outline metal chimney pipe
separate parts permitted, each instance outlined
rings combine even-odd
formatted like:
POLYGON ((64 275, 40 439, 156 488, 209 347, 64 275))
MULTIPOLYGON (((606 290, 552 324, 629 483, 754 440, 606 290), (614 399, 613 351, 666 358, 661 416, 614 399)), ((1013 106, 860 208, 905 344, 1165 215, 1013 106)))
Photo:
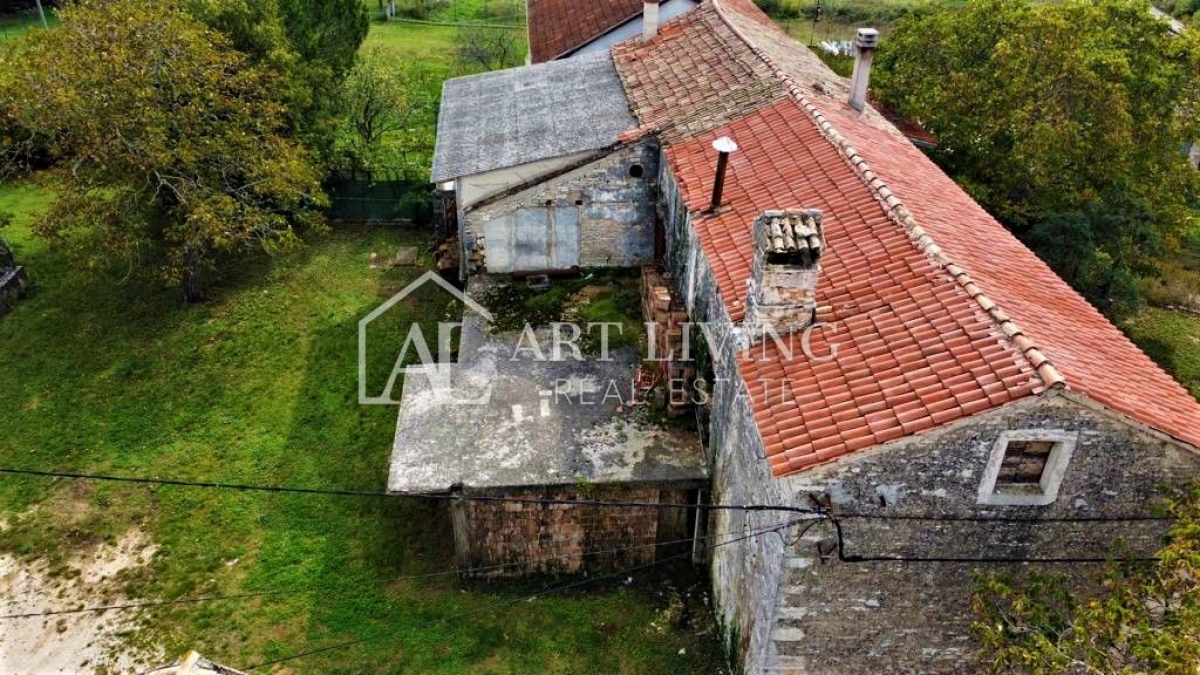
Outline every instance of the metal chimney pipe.
POLYGON ((659 2, 656 0, 644 0, 643 7, 642 35, 643 41, 650 41, 658 34, 659 12, 659 2))
POLYGON ((865 107, 873 57, 879 43, 879 34, 877 30, 872 28, 859 28, 854 42, 856 57, 850 87, 849 104, 856 110, 861 111, 865 107))
POLYGON ((719 152, 709 213, 716 213, 721 203, 729 155, 738 149, 737 145, 730 137, 722 136, 713 142, 712 147, 719 152))

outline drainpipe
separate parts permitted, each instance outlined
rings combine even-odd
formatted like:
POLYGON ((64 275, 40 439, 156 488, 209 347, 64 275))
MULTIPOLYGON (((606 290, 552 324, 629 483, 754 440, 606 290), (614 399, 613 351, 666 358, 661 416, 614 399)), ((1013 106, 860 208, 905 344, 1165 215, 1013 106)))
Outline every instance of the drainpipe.
POLYGON ((879 42, 879 34, 877 30, 872 28, 859 28, 854 42, 856 55, 850 88, 849 104, 856 110, 862 111, 865 106, 873 57, 879 42))
POLYGON ((729 155, 738 149, 737 145, 730 137, 722 136, 713 142, 712 147, 719 152, 709 213, 716 213, 721 203, 729 155))

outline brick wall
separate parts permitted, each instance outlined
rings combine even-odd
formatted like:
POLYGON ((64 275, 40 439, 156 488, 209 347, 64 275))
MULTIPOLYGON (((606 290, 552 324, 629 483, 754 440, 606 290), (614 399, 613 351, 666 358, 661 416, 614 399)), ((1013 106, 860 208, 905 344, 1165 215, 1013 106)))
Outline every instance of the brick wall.
MULTIPOLYGON (((645 507, 617 508, 554 504, 528 504, 472 501, 466 504, 464 518, 469 554, 459 562, 474 567, 488 567, 534 561, 484 573, 479 576, 516 576, 530 574, 605 572, 629 568, 689 551, 692 544, 658 545, 690 538, 688 509, 645 507)), ((656 503, 688 503, 688 489, 636 488, 599 488, 592 489, 552 488, 507 492, 506 497, 560 500, 628 501, 656 503)))

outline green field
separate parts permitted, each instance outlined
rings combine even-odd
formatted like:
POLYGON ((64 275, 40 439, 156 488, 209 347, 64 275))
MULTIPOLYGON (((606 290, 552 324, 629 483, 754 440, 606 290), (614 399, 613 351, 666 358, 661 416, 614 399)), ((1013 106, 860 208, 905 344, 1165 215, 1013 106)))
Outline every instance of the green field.
MULTIPOLYGON (((39 16, 35 13, 23 13, 14 15, 0 15, 0 41, 23 38, 31 32, 42 29, 42 24, 39 16)), ((56 21, 53 14, 48 10, 47 17, 49 25, 55 25, 56 21)))
MULTIPOLYGON (((358 320, 422 271, 418 268, 379 270, 368 266, 371 251, 388 256, 400 245, 428 246, 429 233, 390 229, 339 231, 286 258, 243 261, 229 269, 216 301, 191 308, 181 305, 177 291, 127 280, 84 276, 28 233, 50 196, 34 185, 0 185, 0 209, 19 215, 7 235, 35 285, 0 325, 0 464, 206 480, 382 490, 396 415, 392 407, 364 407, 356 401, 356 329, 358 320)), ((696 630, 672 630, 663 617, 671 582, 651 588, 590 586, 572 594, 512 603, 554 581, 525 582, 521 587, 460 585, 454 577, 382 584, 380 580, 452 569, 446 518, 438 507, 417 501, 249 493, 0 478, 0 517, 9 527, 0 541, 3 552, 47 560, 69 579, 66 561, 138 528, 160 547, 148 570, 122 578, 124 593, 141 599, 334 586, 335 590, 142 610, 129 640, 132 645, 159 644, 172 653, 191 648, 236 667, 353 639, 366 642, 287 664, 297 673, 648 673, 713 672, 715 639, 696 630)), ((406 298, 380 330, 395 338, 411 320, 436 321, 447 309, 444 295, 406 298)), ((385 373, 391 364, 383 350, 371 360, 374 374, 385 373)))

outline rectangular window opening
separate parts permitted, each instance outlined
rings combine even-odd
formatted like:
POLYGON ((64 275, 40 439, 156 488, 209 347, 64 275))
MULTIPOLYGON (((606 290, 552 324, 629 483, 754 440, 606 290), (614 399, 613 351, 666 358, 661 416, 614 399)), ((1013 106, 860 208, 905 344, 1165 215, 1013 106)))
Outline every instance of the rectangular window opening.
POLYGON ((1056 443, 1051 441, 1025 440, 1012 440, 1007 443, 995 485, 995 492, 1002 494, 1043 494, 1043 480, 1047 463, 1056 443))

